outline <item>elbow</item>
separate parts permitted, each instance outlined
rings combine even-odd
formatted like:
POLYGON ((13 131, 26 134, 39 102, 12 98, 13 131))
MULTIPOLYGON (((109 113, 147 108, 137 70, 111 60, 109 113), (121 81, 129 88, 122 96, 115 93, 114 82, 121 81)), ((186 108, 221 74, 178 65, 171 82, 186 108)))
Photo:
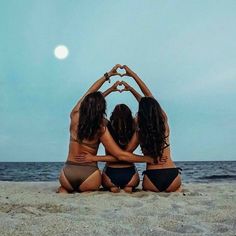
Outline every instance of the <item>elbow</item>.
POLYGON ((137 98, 138 104, 140 102, 142 97, 141 96, 137 98))
POLYGON ((74 110, 72 110, 70 114, 70 118, 71 120, 75 117, 76 111, 74 110))

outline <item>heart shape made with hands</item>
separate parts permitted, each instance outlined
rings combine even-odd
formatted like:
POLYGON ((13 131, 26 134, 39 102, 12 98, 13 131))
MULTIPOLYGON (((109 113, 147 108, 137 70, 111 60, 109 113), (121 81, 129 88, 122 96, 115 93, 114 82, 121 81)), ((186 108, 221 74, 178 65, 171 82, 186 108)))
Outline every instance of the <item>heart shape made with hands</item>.
POLYGON ((120 93, 124 91, 125 87, 122 82, 120 82, 117 87, 120 87, 118 88, 117 88, 120 93))
POLYGON ((126 70, 122 67, 124 66, 121 66, 117 68, 116 71, 116 72, 120 74, 120 77, 122 77, 126 75, 126 70))
POLYGON ((120 81, 115 82, 117 83, 116 88, 115 86, 116 91, 120 92, 121 93, 125 91, 127 91, 125 85, 120 81))

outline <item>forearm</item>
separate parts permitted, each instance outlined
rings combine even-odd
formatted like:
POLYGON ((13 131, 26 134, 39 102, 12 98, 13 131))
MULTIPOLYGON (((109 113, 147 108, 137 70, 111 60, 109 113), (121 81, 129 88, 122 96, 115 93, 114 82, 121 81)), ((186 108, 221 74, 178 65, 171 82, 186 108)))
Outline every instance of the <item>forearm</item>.
POLYGON ((132 77, 138 85, 141 90, 145 96, 151 97, 152 95, 151 91, 150 91, 146 85, 137 74, 134 73, 132 77))
POLYGON ((90 93, 98 91, 101 87, 106 81, 106 79, 104 75, 99 79, 89 88, 87 93, 90 93))
POLYGON ((135 161, 135 162, 139 163, 137 162, 142 163, 147 163, 152 164, 153 163, 153 159, 151 157, 147 156, 132 154, 133 155, 134 155, 135 161))
POLYGON ((129 152, 122 150, 115 142, 110 134, 108 129, 106 129, 104 133, 100 138, 100 140, 104 146, 107 152, 108 152, 113 156, 120 160, 120 161, 137 162, 142 162, 153 163, 153 159, 147 156, 142 156, 133 154, 129 152))
POLYGON ((117 157, 120 161, 124 161, 134 163, 148 163, 152 164, 153 163, 153 159, 151 157, 147 156, 139 155, 126 152, 126 154, 124 154, 121 156, 117 156, 117 157))
POLYGON ((117 158, 113 156, 109 155, 101 156, 94 156, 93 159, 94 162, 115 162, 124 161, 132 163, 152 163, 153 161, 153 159, 151 157, 139 155, 133 154, 129 155, 131 156, 126 155, 128 156, 117 157, 117 158))
POLYGON ((129 145, 125 148, 126 153, 127 152, 128 152, 132 153, 137 149, 138 145, 139 144, 135 145, 130 144, 132 145, 127 144, 129 145))
POLYGON ((119 162, 119 161, 116 157, 109 155, 102 155, 100 156, 95 156, 93 157, 93 161, 98 162, 119 162))
POLYGON ((107 90, 102 93, 104 97, 108 96, 113 90, 109 88, 107 90))
POLYGON ((98 91, 101 87, 106 81, 106 80, 105 76, 103 76, 95 82, 88 90, 84 95, 77 103, 74 108, 73 107, 72 113, 78 112, 79 110, 80 104, 84 97, 90 93, 92 93, 98 91))
MULTIPOLYGON (((117 149, 116 151, 113 149, 109 150, 109 151, 113 156, 111 157, 118 159, 120 161, 130 162, 133 163, 137 162, 138 163, 142 163, 144 162, 152 164, 153 163, 153 159, 151 157, 147 156, 139 155, 128 152, 120 149, 121 150, 117 149)), ((108 148, 106 147, 107 151, 109 147, 108 148)))
POLYGON ((131 88, 130 91, 139 103, 140 99, 141 101, 142 96, 133 88, 131 88))

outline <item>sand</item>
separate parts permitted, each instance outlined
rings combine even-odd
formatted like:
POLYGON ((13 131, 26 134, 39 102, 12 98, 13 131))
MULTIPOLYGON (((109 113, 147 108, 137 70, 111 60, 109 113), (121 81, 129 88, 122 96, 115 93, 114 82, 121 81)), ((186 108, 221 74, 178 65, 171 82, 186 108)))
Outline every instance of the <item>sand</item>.
POLYGON ((0 235, 93 235, 205 235, 236 235, 236 183, 194 184, 185 184, 183 187, 183 193, 156 193, 140 191, 132 194, 121 193, 117 194, 101 191, 88 193, 64 194, 55 194, 58 182, 0 182, 0 235))

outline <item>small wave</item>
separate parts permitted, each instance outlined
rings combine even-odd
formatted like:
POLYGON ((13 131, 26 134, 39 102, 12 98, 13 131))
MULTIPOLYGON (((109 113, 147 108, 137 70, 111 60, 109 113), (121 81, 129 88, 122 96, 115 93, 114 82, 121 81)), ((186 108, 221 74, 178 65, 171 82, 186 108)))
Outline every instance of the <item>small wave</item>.
POLYGON ((236 175, 210 175, 208 176, 200 177, 200 179, 227 179, 236 180, 236 175))

